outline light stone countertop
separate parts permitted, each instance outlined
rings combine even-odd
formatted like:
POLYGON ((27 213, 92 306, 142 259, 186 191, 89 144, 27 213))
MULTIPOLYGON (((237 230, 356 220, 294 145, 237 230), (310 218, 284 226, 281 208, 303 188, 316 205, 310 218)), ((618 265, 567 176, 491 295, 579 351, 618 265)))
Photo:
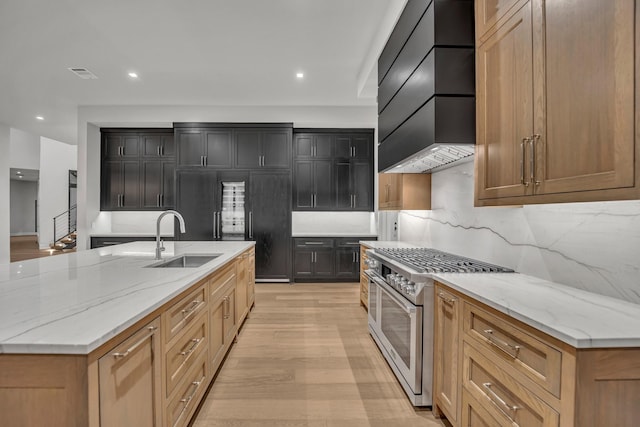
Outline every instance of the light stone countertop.
POLYGON ((221 254, 217 258, 197 268, 143 268, 159 261, 154 260, 155 242, 136 242, 8 264, 0 266, 0 353, 71 354, 87 354, 141 319, 252 246, 255 242, 165 242, 164 259, 184 254, 221 254))
MULTIPOLYGON (((572 346, 579 348, 640 347, 640 305, 553 282, 532 276, 516 273, 442 273, 430 275, 435 279, 462 293, 572 346)), ((380 248, 422 247, 424 245, 392 241, 360 241, 371 249, 380 248)))

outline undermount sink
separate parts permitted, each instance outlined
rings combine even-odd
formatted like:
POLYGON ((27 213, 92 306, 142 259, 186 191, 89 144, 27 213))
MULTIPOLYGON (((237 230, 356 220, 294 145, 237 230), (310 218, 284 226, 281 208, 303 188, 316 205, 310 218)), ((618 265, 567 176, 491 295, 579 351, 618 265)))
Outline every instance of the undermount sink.
POLYGON ((163 261, 148 266, 146 267, 153 268, 194 268, 199 267, 208 262, 211 261, 220 256, 220 254, 197 254, 189 255, 185 254, 185 255, 180 256, 163 261))

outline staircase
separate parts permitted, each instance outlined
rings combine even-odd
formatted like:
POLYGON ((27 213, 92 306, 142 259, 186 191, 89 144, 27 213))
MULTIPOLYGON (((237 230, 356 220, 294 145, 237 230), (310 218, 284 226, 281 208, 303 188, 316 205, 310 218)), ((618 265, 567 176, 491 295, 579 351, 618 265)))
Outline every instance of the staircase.
POLYGON ((62 251, 72 249, 74 249, 76 245, 77 213, 77 205, 73 205, 70 209, 60 214, 53 218, 54 242, 49 245, 51 249, 62 251))

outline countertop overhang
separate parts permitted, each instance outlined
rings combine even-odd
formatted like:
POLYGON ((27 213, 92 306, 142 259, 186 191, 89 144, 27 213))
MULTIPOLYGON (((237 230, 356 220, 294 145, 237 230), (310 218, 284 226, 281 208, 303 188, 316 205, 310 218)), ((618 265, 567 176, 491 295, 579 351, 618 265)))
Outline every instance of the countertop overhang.
POLYGON ((155 242, 136 242, 8 264, 0 266, 0 353, 67 354, 88 354, 196 283, 256 244, 251 241, 226 242, 166 242, 162 258, 166 259, 185 254, 221 254, 217 258, 197 268, 144 268, 154 263, 155 242))

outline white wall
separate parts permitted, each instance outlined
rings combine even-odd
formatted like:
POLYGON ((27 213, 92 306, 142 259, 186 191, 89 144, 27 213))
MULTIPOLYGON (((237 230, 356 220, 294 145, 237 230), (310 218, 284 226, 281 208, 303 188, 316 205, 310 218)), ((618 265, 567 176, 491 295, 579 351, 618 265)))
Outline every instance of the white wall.
POLYGON ((77 159, 78 147, 43 137, 41 141, 39 196, 39 248, 47 248, 53 241, 53 217, 68 210, 68 171, 77 169, 77 159))
MULTIPOLYGON (((0 264, 8 264, 10 260, 10 208, 9 203, 0 203, 0 264)), ((5 155, 0 157, 0 200, 10 200, 10 156, 5 155)), ((0 152, 6 153, 10 153, 10 127, 0 123, 0 152)))
POLYGON ((402 211, 399 215, 399 240, 420 243, 446 251, 506 266, 522 273, 640 304, 640 200, 614 202, 528 205, 521 207, 473 208, 473 163, 467 163, 432 174, 432 211, 402 211))
MULTIPOLYGON (((89 248, 89 234, 101 231, 93 227, 108 228, 104 223, 104 218, 98 218, 100 206, 99 201, 100 175, 100 127, 171 127, 173 122, 264 122, 282 122, 293 123, 295 127, 316 127, 377 128, 377 107, 329 107, 235 106, 180 107, 176 106, 116 106, 112 107, 79 107, 78 115, 78 250, 89 248)), ((126 223, 132 223, 119 215, 120 220, 126 223)))
POLYGON ((10 128, 10 164, 12 168, 19 168, 36 170, 40 170, 40 137, 36 135, 13 128, 10 128))
POLYGON ((28 235, 34 235, 36 230, 35 222, 36 218, 35 205, 38 195, 38 182, 34 181, 23 181, 12 179, 10 182, 10 228, 11 236, 28 235))

